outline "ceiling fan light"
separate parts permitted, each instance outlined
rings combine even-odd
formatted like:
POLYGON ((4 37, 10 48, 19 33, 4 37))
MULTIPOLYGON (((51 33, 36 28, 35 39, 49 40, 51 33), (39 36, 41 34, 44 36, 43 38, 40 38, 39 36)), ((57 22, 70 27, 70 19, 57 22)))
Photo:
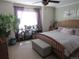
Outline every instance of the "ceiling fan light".
POLYGON ((41 2, 44 4, 42 5, 47 5, 49 3, 45 1, 41 2))

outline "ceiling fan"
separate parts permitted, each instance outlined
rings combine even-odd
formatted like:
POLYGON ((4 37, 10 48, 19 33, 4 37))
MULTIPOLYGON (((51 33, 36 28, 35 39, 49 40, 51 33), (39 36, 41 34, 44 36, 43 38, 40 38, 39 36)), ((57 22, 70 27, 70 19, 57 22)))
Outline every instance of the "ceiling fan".
POLYGON ((34 3, 38 3, 42 2, 43 5, 48 5, 50 3, 48 2, 56 3, 60 3, 60 1, 50 0, 43 0, 41 1, 36 2, 34 3))

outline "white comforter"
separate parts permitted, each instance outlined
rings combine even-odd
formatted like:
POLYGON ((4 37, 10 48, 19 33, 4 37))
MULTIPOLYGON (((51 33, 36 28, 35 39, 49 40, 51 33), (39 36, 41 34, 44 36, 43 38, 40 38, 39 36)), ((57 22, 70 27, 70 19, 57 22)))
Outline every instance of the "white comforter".
POLYGON ((62 44, 65 48, 64 52, 65 51, 65 53, 64 53, 66 57, 67 56, 68 56, 79 47, 79 36, 66 34, 58 31, 59 30, 55 30, 53 31, 40 33, 43 34, 55 39, 56 41, 62 44))

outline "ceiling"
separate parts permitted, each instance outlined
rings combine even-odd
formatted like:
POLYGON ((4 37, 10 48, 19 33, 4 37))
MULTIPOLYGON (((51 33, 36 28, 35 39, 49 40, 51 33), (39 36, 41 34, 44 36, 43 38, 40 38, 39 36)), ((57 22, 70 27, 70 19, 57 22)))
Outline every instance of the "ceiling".
MULTIPOLYGON (((38 1, 43 1, 41 0, 5 0, 3 1, 8 1, 13 3, 17 3, 29 5, 42 6, 43 6, 42 2, 40 2, 38 1), (39 2, 39 3, 35 3, 37 2, 39 2)), ((79 0, 57 0, 61 2, 57 4, 58 3, 51 3, 51 2, 46 6, 58 7, 60 7, 73 4, 78 3, 79 3, 79 0)))

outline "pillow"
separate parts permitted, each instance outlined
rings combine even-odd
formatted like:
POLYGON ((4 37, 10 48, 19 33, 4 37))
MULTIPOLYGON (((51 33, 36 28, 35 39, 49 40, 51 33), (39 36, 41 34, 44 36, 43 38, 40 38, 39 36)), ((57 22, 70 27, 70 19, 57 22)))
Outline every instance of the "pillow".
POLYGON ((73 35, 74 33, 73 29, 69 28, 63 28, 63 30, 62 28, 60 32, 68 34, 73 35))
POLYGON ((79 37, 79 29, 74 29, 75 35, 78 35, 79 37))

